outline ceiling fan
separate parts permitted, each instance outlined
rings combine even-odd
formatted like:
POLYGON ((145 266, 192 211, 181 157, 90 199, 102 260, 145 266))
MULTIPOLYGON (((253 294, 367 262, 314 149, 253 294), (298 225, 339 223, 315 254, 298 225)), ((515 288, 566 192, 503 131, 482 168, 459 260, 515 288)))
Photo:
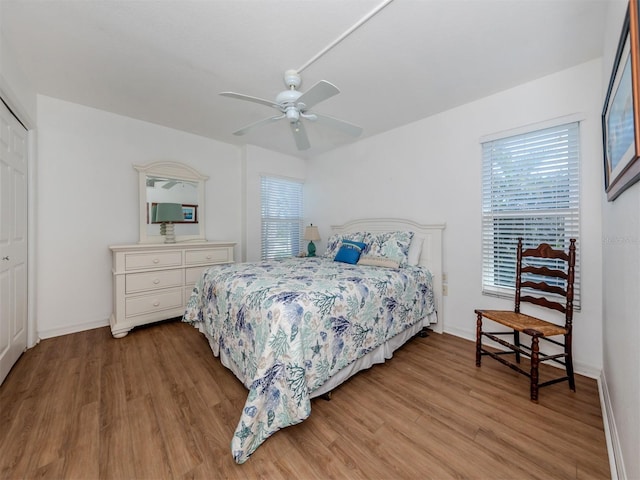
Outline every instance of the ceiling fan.
POLYGON ((273 116, 248 125, 234 132, 234 135, 244 135, 253 129, 285 118, 289 123, 298 150, 305 150, 311 147, 302 119, 319 123, 339 130, 349 135, 356 137, 362 133, 361 127, 333 117, 310 112, 310 109, 319 103, 339 93, 339 89, 334 85, 324 80, 319 81, 304 93, 296 89, 301 85, 301 78, 296 70, 287 70, 284 75, 284 82, 288 89, 279 93, 274 101, 232 92, 222 92, 220 95, 256 103, 274 108, 279 111, 279 115, 273 116))

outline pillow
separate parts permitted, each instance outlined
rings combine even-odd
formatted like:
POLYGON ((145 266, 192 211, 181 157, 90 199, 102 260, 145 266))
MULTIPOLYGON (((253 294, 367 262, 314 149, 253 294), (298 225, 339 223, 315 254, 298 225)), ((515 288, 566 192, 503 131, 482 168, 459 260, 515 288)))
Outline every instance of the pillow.
POLYGON ((334 234, 329 237, 324 255, 324 256, 329 258, 334 259, 339 250, 343 240, 357 241, 358 242, 362 241, 364 234, 361 232, 354 232, 352 233, 338 234, 334 234))
POLYGON ((424 239, 420 238, 414 237, 411 242, 408 252, 407 265, 415 266, 419 264, 424 239))
POLYGON ((334 259, 335 261, 352 264, 356 264, 360 257, 362 251, 366 245, 364 243, 353 241, 347 240, 343 240, 340 248, 334 259))
POLYGON ((372 256, 382 257, 397 261, 400 266, 407 265, 409 246, 415 232, 399 231, 394 232, 372 233, 370 232, 366 233, 363 240, 367 245, 362 253, 372 256))
POLYGON ((362 255, 358 261, 357 265, 365 265, 383 267, 395 268, 399 268, 399 263, 398 261, 383 257, 366 255, 362 255))

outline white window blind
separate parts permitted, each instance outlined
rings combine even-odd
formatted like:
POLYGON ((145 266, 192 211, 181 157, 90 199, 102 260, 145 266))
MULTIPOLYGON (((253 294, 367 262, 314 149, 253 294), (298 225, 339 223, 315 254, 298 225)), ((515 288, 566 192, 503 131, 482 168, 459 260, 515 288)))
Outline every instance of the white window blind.
POLYGON ((261 243, 262 259, 264 260, 297 255, 301 248, 303 224, 303 183, 282 178, 261 176, 261 243))
MULTIPOLYGON (((544 242, 557 249, 568 250, 570 237, 577 239, 577 252, 574 300, 574 307, 580 307, 579 183, 579 122, 574 122, 482 143, 483 166, 482 179, 482 293, 500 296, 514 296, 517 239, 522 236, 525 247, 532 247, 544 242)), ((553 269, 554 260, 544 262, 553 269)))

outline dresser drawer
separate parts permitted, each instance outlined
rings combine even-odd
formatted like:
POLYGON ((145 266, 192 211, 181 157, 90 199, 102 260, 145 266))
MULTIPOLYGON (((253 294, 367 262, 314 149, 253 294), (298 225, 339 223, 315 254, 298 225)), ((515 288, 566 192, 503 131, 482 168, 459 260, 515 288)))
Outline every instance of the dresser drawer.
POLYGON ((199 264, 228 263, 232 261, 232 248, 214 248, 210 249, 185 250, 185 263, 188 265, 199 264))
POLYGON ((133 293, 172 287, 178 287, 183 285, 183 272, 181 268, 174 270, 161 270, 152 272, 127 274, 125 280, 125 293, 129 294, 133 293))
POLYGON ((182 307, 183 305, 183 298, 184 292, 183 288, 178 288, 147 295, 126 298, 125 316, 129 317, 182 307))
POLYGON ((182 251, 157 251, 159 252, 139 253, 134 253, 126 254, 125 259, 125 270, 132 270, 157 267, 159 268, 182 265, 182 251))

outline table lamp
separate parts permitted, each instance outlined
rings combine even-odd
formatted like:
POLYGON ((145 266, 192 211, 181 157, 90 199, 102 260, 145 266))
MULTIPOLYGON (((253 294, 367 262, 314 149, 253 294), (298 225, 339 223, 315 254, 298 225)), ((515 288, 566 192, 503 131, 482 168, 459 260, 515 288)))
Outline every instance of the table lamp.
POLYGON ((308 257, 316 257, 316 247, 313 241, 317 241, 321 239, 319 234, 318 227, 312 225, 305 227, 304 238, 305 240, 309 240, 308 249, 308 257))
POLYGON ((165 243, 176 243, 173 222, 180 222, 184 220, 183 214, 182 205, 177 203, 158 203, 155 212, 155 222, 161 223, 160 234, 165 236, 165 243))

